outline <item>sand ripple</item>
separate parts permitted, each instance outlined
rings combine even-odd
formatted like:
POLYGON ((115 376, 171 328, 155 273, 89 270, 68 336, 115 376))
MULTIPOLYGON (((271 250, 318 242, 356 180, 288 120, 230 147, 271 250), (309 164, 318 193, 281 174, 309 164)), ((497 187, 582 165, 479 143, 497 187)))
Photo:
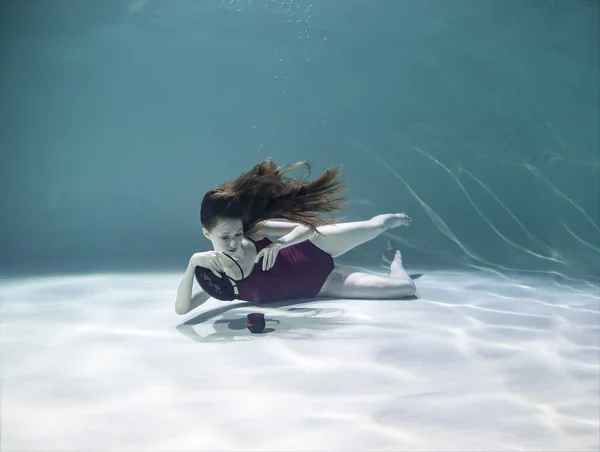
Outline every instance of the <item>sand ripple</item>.
POLYGON ((200 311, 183 318, 174 315, 172 306, 179 275, 103 275, 4 281, 0 289, 1 428, 3 450, 43 451, 178 450, 326 450, 330 451, 469 450, 597 450, 600 446, 600 316, 598 288, 592 285, 557 285, 539 278, 514 280, 454 272, 431 272, 418 279, 419 300, 337 300, 264 307, 209 301, 200 311), (269 321, 265 335, 251 335, 243 325, 247 312, 264 311, 269 321))

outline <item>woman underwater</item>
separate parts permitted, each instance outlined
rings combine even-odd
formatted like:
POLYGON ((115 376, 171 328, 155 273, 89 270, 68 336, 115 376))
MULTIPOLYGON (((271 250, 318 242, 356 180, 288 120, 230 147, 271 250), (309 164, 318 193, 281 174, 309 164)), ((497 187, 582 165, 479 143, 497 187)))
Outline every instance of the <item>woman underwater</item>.
POLYGON ((285 176, 288 172, 302 165, 306 166, 305 176, 310 175, 310 165, 304 161, 283 169, 267 158, 249 171, 206 193, 201 204, 201 221, 203 234, 212 242, 214 250, 193 254, 177 291, 175 310, 178 315, 186 314, 202 304, 212 296, 221 299, 236 299, 258 303, 313 297, 380 299, 401 298, 415 295, 416 285, 404 269, 400 252, 396 249, 387 277, 347 270, 335 265, 333 259, 393 228, 410 225, 411 220, 406 214, 382 214, 365 221, 343 222, 320 219, 319 214, 339 211, 345 204, 345 198, 340 195, 344 187, 344 181, 338 177, 341 166, 331 167, 313 181, 307 181, 307 176, 296 179, 285 176), (280 237, 272 242, 267 236, 280 237), (194 278, 200 284, 194 285, 194 278))

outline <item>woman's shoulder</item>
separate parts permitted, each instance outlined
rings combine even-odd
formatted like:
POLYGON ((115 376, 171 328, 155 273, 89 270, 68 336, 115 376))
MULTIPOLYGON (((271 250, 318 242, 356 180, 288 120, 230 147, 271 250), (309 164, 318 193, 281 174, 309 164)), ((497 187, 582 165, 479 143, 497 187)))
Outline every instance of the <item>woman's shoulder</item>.
POLYGON ((258 251, 272 243, 272 242, 268 237, 254 238, 250 236, 246 236, 246 237, 250 242, 254 243, 258 251))

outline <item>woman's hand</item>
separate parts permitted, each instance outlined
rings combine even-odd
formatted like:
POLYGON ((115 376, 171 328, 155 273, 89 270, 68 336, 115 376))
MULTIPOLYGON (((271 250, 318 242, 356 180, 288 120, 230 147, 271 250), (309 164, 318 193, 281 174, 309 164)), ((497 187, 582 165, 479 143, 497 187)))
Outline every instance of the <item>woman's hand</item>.
POLYGON ((259 262, 261 258, 263 259, 262 268, 263 271, 267 271, 273 267, 279 251, 283 247, 282 243, 274 242, 269 245, 261 250, 257 255, 255 259, 255 263, 259 262))
POLYGON ((221 277, 221 274, 225 272, 222 265, 220 259, 223 254, 215 251, 208 251, 206 252, 195 253, 190 259, 190 265, 194 267, 198 266, 202 267, 207 268, 213 272, 217 277, 221 277))

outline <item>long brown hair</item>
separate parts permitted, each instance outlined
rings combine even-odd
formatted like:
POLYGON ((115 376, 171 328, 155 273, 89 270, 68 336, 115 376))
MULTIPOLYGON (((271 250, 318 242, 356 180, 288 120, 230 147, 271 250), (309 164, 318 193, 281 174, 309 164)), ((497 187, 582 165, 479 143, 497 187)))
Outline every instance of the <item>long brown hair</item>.
POLYGON ((201 204, 201 223, 209 232, 221 218, 241 218, 245 232, 257 222, 269 219, 285 219, 305 225, 316 232, 316 226, 338 222, 341 218, 323 219, 318 215, 339 211, 346 203, 346 198, 340 195, 345 187, 345 181, 337 177, 342 168, 341 165, 330 167, 310 183, 307 179, 311 172, 311 165, 307 162, 298 162, 284 170, 269 159, 256 164, 252 169, 206 193, 201 204), (305 166, 305 170, 301 178, 290 178, 285 175, 300 166, 305 166))

